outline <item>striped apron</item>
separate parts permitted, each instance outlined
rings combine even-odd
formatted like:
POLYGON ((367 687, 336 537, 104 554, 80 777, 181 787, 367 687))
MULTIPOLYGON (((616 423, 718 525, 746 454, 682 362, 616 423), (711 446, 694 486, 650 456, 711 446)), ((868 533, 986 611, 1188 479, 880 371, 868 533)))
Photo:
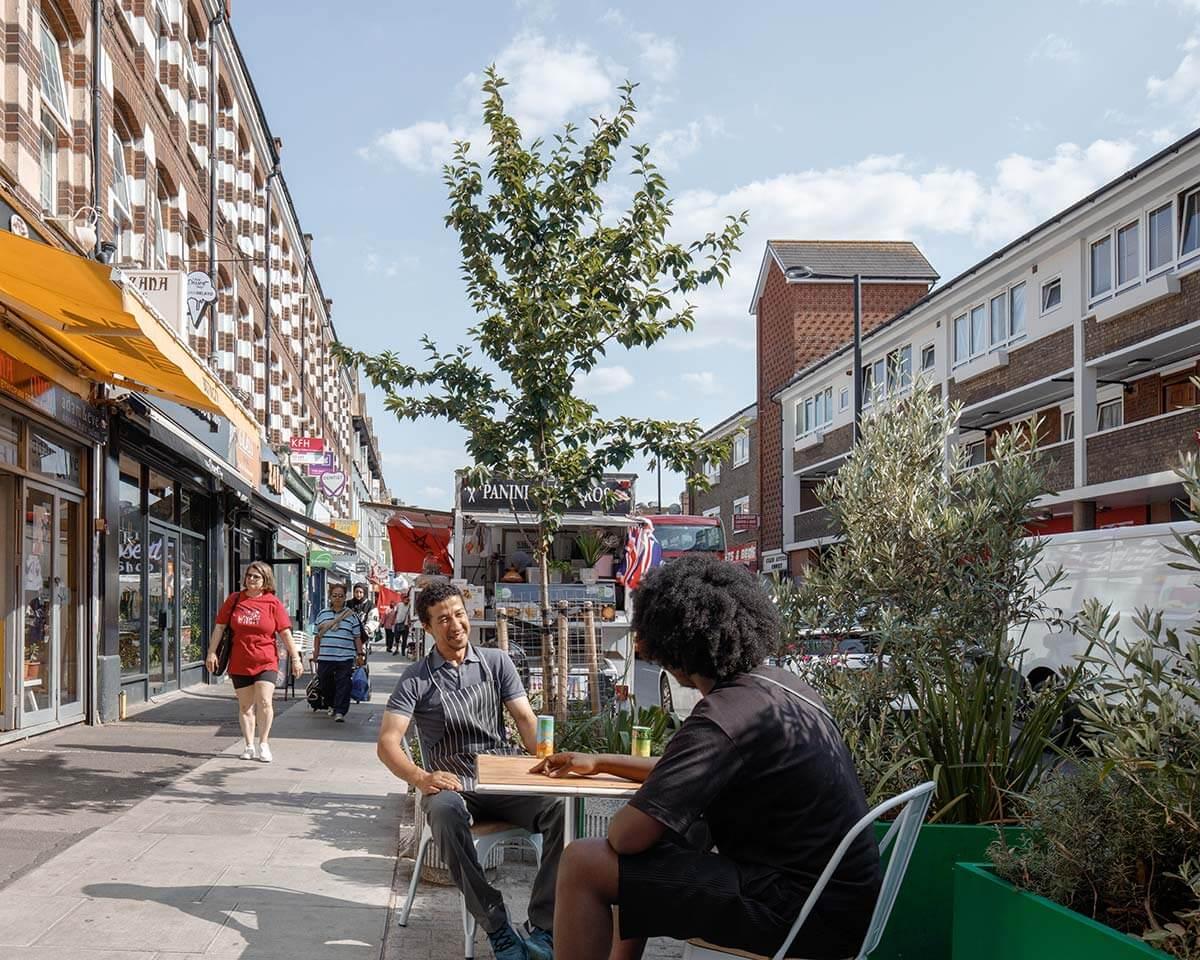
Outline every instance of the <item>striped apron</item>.
POLYGON ((426 657, 426 667, 432 682, 440 694, 445 726, 442 738, 430 748, 425 764, 427 771, 441 770, 455 774, 462 782, 464 791, 474 790, 477 779, 476 755, 481 754, 515 755, 522 752, 508 744, 501 711, 502 707, 495 678, 485 658, 480 655, 480 661, 484 674, 483 681, 455 692, 449 692, 439 684, 431 665, 431 656, 426 657))

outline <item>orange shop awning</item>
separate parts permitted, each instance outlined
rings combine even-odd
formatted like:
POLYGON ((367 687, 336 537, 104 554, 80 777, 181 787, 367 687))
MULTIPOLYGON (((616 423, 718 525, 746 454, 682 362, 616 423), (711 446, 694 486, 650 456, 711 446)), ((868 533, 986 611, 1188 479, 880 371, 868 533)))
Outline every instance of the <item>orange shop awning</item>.
POLYGON ((133 293, 117 285, 112 279, 115 268, 5 232, 0 232, 0 301, 40 335, 80 364, 79 376, 145 393, 224 416, 239 430, 257 437, 257 425, 189 347, 133 293))

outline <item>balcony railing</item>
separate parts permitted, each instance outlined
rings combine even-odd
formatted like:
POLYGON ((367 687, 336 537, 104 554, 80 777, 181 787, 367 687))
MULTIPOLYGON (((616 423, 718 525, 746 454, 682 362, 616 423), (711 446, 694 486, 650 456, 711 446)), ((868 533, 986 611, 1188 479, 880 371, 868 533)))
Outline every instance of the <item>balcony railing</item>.
POLYGON ((817 539, 822 539, 836 536, 838 531, 828 510, 824 506, 796 513, 793 517, 793 542, 802 542, 817 539))
POLYGON ((1181 452, 1196 448, 1195 434, 1200 427, 1200 408, 1188 408, 1136 422, 1089 436, 1087 440, 1087 484, 1093 485, 1173 470, 1178 464, 1181 452))

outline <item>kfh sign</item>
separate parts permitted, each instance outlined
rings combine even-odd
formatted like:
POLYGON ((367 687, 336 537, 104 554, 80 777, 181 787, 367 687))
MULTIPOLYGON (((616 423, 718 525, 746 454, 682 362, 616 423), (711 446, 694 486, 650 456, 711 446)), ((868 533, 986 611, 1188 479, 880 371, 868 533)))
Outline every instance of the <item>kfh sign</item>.
MULTIPOLYGON (((536 509, 531 499, 531 483, 495 478, 477 486, 463 485, 460 491, 460 508, 473 513, 532 513, 536 509)), ((566 511, 570 514, 585 514, 602 513, 613 516, 630 516, 634 501, 634 475, 610 474, 590 489, 580 502, 568 505, 566 511), (611 507, 604 504, 609 491, 616 496, 611 507)))

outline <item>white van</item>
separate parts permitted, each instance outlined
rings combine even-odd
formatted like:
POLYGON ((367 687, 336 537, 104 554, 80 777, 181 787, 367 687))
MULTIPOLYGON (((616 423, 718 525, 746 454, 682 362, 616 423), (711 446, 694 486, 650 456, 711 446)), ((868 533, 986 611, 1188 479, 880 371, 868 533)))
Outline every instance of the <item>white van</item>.
MULTIPOLYGON (((1068 615, 1079 613, 1087 599, 1094 597, 1120 615, 1118 632, 1131 639, 1138 634, 1133 618, 1138 609, 1146 607, 1164 612, 1164 626, 1183 631, 1200 619, 1200 591, 1195 573, 1171 568, 1170 563, 1182 559, 1167 549, 1176 545, 1174 534, 1200 533, 1200 523, 1181 523, 1117 527, 1047 536, 1041 566, 1045 571, 1061 565, 1064 575, 1055 589, 1046 595, 1046 603, 1068 615)), ((1023 631, 1013 630, 1011 637, 1017 649, 1024 650, 1021 670, 1031 684, 1039 684, 1063 668, 1075 665, 1075 658, 1086 649, 1086 642, 1072 631, 1040 621, 1031 623, 1023 631)))

